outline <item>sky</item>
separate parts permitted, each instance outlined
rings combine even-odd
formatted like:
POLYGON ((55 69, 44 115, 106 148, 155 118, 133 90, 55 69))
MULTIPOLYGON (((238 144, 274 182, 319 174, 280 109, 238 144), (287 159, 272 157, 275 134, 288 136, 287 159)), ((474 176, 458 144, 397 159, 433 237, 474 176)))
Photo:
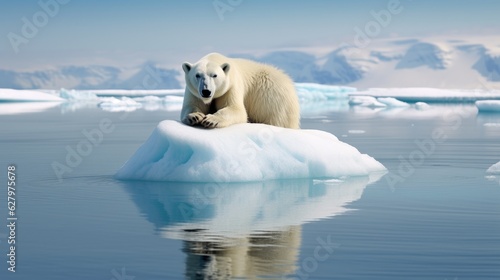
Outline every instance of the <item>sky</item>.
POLYGON ((475 35, 480 34, 493 35, 500 30, 500 1, 494 0, 443 0, 439 1, 423 0, 311 0, 307 1, 281 0, 191 0, 187 1, 119 0, 100 1, 94 0, 38 0, 14 1, 0 0, 0 69, 27 70, 62 65, 100 64, 118 66, 132 66, 151 60, 170 67, 179 65, 184 61, 195 61, 206 53, 215 51, 227 54, 261 52, 286 48, 315 47, 334 47, 340 43, 351 40, 356 34, 356 27, 363 31, 370 22, 376 20, 376 15, 390 15, 390 20, 386 17, 373 37, 379 38, 394 37, 421 37, 437 35, 475 35))

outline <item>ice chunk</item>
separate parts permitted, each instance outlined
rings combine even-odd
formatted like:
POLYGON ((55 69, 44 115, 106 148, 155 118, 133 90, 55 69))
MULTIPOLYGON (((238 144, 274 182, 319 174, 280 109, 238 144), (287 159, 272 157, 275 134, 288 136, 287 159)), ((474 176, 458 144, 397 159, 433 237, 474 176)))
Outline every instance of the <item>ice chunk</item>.
POLYGON ((410 105, 408 103, 400 101, 394 98, 390 97, 380 97, 376 99, 378 100, 377 101, 384 104, 389 107, 409 107, 410 105))
POLYGON ((114 97, 110 97, 108 98, 101 98, 102 102, 98 104, 99 107, 104 110, 114 112, 129 111, 133 111, 137 109, 142 107, 142 104, 132 99, 127 97, 123 97, 119 99, 114 97))
POLYGON ((65 100, 57 96, 39 91, 31 90, 22 90, 8 89, 0 88, 0 102, 13 102, 20 101, 24 102, 29 101, 63 101, 65 100))
POLYGON ((339 86, 324 85, 311 83, 295 83, 297 94, 299 98, 300 102, 305 102, 322 101, 336 99, 348 99, 348 93, 356 92, 356 88, 351 87, 339 86))
POLYGON ((422 111, 430 109, 430 105, 426 104, 428 103, 422 102, 416 102, 415 104, 415 108, 422 111))
POLYGON ((66 90, 64 88, 60 90, 60 97, 70 101, 94 101, 99 100, 99 97, 95 94, 89 91, 88 91, 66 90))
POLYGON ((355 148, 340 141, 334 135, 318 130, 301 130, 287 129, 261 124, 240 124, 221 129, 209 130, 187 126, 175 121, 168 120, 160 123, 149 138, 115 175, 120 179, 163 181, 213 182, 237 182, 292 178, 313 178, 368 175, 373 172, 386 170, 383 165, 368 155, 362 154, 355 148))
POLYGON ((500 174, 500 161, 490 167, 487 171, 487 173, 498 174, 500 174))
POLYGON ((349 100, 349 104, 352 106, 372 107, 387 107, 387 105, 378 101, 375 97, 369 96, 350 96, 349 100))
POLYGON ((500 100, 483 100, 481 101, 476 101, 475 103, 477 107, 480 112, 500 112, 500 100))

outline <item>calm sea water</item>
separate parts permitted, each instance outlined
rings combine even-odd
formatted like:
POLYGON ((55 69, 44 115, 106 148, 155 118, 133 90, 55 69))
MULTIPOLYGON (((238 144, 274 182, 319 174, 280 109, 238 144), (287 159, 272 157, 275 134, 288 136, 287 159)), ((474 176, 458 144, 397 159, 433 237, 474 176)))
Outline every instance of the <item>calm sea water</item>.
POLYGON ((485 173, 487 168, 500 160, 500 114, 478 114, 473 106, 437 105, 425 112, 409 109, 387 110, 345 107, 334 104, 311 105, 303 114, 302 127, 328 131, 382 162, 389 170, 388 174, 337 180, 286 180, 238 184, 189 184, 116 181, 112 176, 146 139, 160 120, 177 118, 179 113, 165 111, 105 112, 91 106, 75 110, 68 106, 23 107, 0 114, 1 198, 0 218, 4 226, 0 227, 0 279, 256 279, 500 279, 500 178, 485 173), (16 165, 16 273, 8 272, 7 169, 10 164, 16 165))

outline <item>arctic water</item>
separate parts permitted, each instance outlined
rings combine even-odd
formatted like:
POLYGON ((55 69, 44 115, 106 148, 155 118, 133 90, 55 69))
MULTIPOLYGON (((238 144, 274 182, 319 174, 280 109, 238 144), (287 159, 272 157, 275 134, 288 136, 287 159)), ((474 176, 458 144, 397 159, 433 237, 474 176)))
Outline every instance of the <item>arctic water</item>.
POLYGON ((8 227, 0 228, 1 279, 369 279, 500 279, 500 176, 485 171, 500 160, 500 113, 478 113, 474 105, 432 104, 426 109, 349 107, 348 103, 322 102, 303 107, 302 127, 327 131, 381 162, 389 172, 368 177, 286 180, 246 183, 176 183, 115 180, 113 175, 149 136, 159 122, 166 119, 177 120, 180 113, 176 110, 117 112, 104 111, 94 105, 74 110, 65 105, 19 104, 20 108, 0 115, 2 184, 0 218, 7 225, 7 166, 16 165, 16 209, 18 217, 16 231, 16 273, 8 272, 8 227), (102 135, 91 142, 85 133, 98 129, 102 135), (89 145, 78 145, 88 140, 89 145))

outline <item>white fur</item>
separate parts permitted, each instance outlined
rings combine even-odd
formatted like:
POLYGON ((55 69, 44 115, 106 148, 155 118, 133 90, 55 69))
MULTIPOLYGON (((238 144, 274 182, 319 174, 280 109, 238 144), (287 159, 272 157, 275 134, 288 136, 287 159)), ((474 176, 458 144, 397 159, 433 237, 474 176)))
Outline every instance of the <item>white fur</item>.
POLYGON ((186 87, 181 115, 182 122, 189 125, 195 125, 200 124, 206 128, 223 127, 238 123, 254 122, 289 128, 299 128, 300 116, 300 111, 298 99, 293 82, 285 73, 275 67, 248 60, 229 58, 217 53, 213 53, 204 57, 195 64, 184 63, 183 68, 185 73, 186 87), (207 96, 202 98, 202 91, 207 96))

